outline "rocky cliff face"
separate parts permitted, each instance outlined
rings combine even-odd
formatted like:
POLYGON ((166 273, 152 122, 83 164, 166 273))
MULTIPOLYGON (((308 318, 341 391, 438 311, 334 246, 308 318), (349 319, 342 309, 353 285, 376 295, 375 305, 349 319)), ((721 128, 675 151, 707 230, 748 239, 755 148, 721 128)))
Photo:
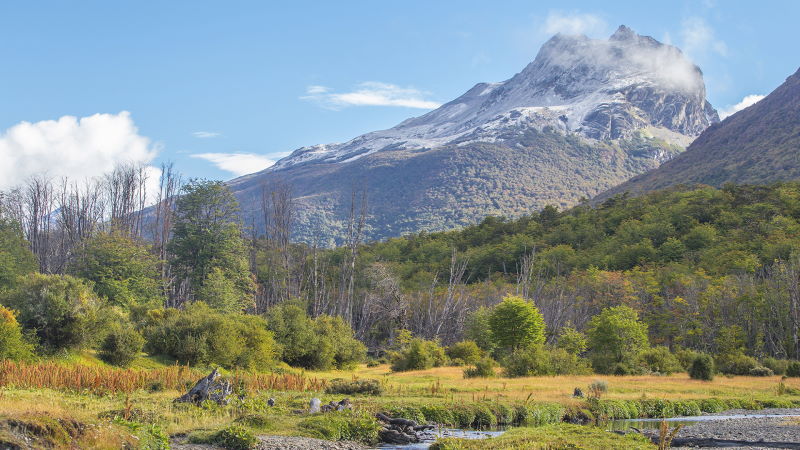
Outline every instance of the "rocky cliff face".
POLYGON ((370 237, 387 237, 410 231, 442 229, 474 222, 489 214, 516 216, 550 204, 569 206, 668 160, 711 124, 718 121, 717 113, 706 100, 702 72, 675 48, 621 26, 607 41, 581 36, 556 35, 544 44, 534 61, 510 79, 495 83, 479 83, 456 99, 427 114, 407 120, 390 129, 369 133, 344 143, 301 147, 268 170, 230 182, 247 212, 256 210, 249 202, 261 184, 278 178, 292 183, 301 209, 298 237, 338 234, 353 184, 366 184, 373 216, 370 237))
POLYGON ((726 183, 762 184, 800 179, 800 89, 800 69, 781 85, 759 102, 727 118, 722 122, 706 129, 684 152, 657 169, 646 173, 608 191, 599 196, 598 200, 626 192, 635 194, 664 188, 678 184, 705 184, 719 187, 726 183))

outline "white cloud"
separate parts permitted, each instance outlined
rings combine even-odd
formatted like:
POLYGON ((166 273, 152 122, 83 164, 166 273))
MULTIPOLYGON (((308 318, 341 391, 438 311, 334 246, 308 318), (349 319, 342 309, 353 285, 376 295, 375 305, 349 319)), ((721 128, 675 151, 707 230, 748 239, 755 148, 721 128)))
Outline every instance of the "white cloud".
POLYGON ((729 116, 746 108, 756 103, 765 97, 765 95, 760 95, 754 94, 745 96, 740 102, 734 105, 727 108, 722 109, 718 111, 720 119, 724 119, 729 116))
POLYGON ((682 49, 689 55, 694 58, 710 52, 716 53, 722 56, 726 56, 728 51, 727 45, 721 40, 716 37, 714 31, 708 23, 703 19, 699 17, 691 17, 683 20, 680 34, 683 42, 682 49))
POLYGON ((261 155, 246 153, 202 153, 190 155, 192 157, 207 160, 215 165, 220 169, 231 173, 237 176, 241 176, 260 171, 273 165, 276 161, 261 155))
POLYGON ((314 101, 327 108, 336 110, 351 106, 392 106, 423 109, 433 109, 442 105, 437 102, 425 99, 425 92, 409 87, 404 88, 391 84, 379 82, 365 82, 359 84, 353 92, 338 93, 332 92, 330 88, 316 85, 307 87, 305 96, 299 97, 303 100, 314 101))
POLYGON ((221 136, 221 133, 217 132, 205 131, 197 131, 192 133, 193 137, 204 139, 209 138, 213 138, 221 136))
POLYGON ((312 86, 308 86, 306 91, 308 95, 313 95, 326 93, 330 91, 331 90, 327 87, 318 85, 310 85, 312 86))
POLYGON ((594 35, 606 33, 608 26, 606 22, 600 17, 594 14, 582 13, 567 13, 556 11, 550 11, 545 21, 543 31, 549 35, 560 33, 571 35, 581 34, 590 35, 594 35))
POLYGON ((127 111, 116 114, 97 114, 82 118, 64 116, 56 120, 49 120, 32 123, 22 122, 0 133, 0 189, 6 189, 19 184, 35 174, 46 174, 52 177, 68 177, 74 180, 88 179, 108 173, 119 163, 149 164, 156 156, 159 148, 147 138, 138 134, 138 130, 127 111))

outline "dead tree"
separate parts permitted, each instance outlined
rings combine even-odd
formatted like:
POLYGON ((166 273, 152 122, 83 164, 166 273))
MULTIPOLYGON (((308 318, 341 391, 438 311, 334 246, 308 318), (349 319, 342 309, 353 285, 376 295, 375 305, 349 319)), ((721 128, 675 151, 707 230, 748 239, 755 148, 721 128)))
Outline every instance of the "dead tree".
POLYGON ((172 163, 161 164, 161 173, 159 181, 159 188, 153 212, 154 216, 151 235, 153 240, 154 251, 158 257, 160 273, 164 292, 167 299, 167 306, 178 307, 177 299, 182 298, 183 293, 176 282, 172 269, 169 264, 168 245, 171 233, 174 212, 179 192, 182 184, 180 175, 175 172, 172 163))
POLYGON ((347 248, 346 256, 343 260, 340 274, 339 297, 336 314, 341 316, 352 326, 354 322, 354 296, 356 269, 356 264, 358 256, 358 251, 363 235, 367 214, 367 195, 366 188, 352 190, 350 211, 347 226, 347 232, 345 244, 347 248))
POLYGON ((291 252, 290 242, 294 217, 294 206, 291 185, 280 181, 262 185, 261 207, 264 223, 264 235, 266 262, 266 282, 264 288, 267 306, 283 301, 300 294, 300 290, 293 273, 294 269, 291 252))

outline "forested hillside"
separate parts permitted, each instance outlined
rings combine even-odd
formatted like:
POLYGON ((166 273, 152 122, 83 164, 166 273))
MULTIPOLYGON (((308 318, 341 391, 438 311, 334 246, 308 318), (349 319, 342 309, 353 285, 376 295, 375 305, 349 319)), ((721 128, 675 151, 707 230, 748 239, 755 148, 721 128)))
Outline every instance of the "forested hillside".
MULTIPOLYGON (((443 364, 448 361, 475 362, 489 354, 503 364, 507 374, 584 373, 590 367, 601 372, 675 371, 677 362, 664 369, 663 358, 681 355, 684 370, 700 352, 715 354, 723 372, 743 374, 769 373, 754 357, 777 372, 787 368, 773 362, 800 356, 800 183, 664 190, 636 198, 619 196, 594 207, 585 204, 560 213, 554 206, 513 221, 494 217, 458 231, 416 234, 365 245, 361 234, 369 217, 364 208, 353 207, 347 245, 329 250, 291 243, 292 201, 284 186, 269 193, 262 204, 269 232, 259 237, 239 223, 237 200, 222 182, 192 180, 182 186, 180 198, 164 194, 157 223, 145 224, 138 213, 123 208, 108 220, 91 219, 80 206, 85 200, 78 191, 42 197, 54 187, 40 180, 4 197, 0 261, 4 265, 0 299, 28 335, 13 351, 42 354, 95 347, 110 359, 122 352, 132 359, 140 350, 185 363, 266 369, 279 362, 309 368, 345 367, 364 360, 366 347, 374 358, 388 358, 397 370, 443 364), (629 332, 630 349, 606 348, 605 336, 629 332), (59 211, 58 220, 42 221, 37 208, 44 203, 59 211), (162 230, 161 238, 149 242, 137 236, 147 225, 162 230), (530 327, 520 335, 504 336, 505 328, 523 323, 530 327), (439 344, 450 345, 447 356, 439 344)), ((135 181, 135 169, 121 168, 128 176, 135 181)), ((98 184, 98 194, 114 185, 98 184)))
POLYGON ((796 292, 800 262, 795 251, 800 243, 800 183, 787 183, 770 186, 726 186, 722 188, 675 189, 653 193, 639 198, 616 197, 595 208, 580 206, 561 214, 552 208, 514 221, 488 217, 481 224, 452 232, 415 235, 366 246, 362 251, 362 264, 382 266, 395 276, 413 304, 411 312, 423 307, 432 278, 447 281, 452 254, 466 265, 461 292, 468 307, 495 302, 504 291, 523 292, 541 308, 551 333, 569 323, 581 329, 590 316, 606 306, 628 304, 643 314, 653 341, 672 346, 680 345, 712 351, 725 327, 741 327, 741 337, 753 354, 797 355, 798 298, 796 292))

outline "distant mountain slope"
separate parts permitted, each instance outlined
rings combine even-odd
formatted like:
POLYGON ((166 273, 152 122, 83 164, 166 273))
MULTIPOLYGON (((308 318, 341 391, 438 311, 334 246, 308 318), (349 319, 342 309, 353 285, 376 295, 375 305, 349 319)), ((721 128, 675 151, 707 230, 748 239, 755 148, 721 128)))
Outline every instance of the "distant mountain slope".
POLYGON ((298 207, 295 238, 306 240, 342 236, 353 186, 367 186, 371 214, 368 238, 382 238, 420 230, 441 230, 476 222, 489 214, 516 216, 553 204, 568 207, 650 169, 675 156, 709 125, 718 121, 717 113, 706 100, 702 73, 679 50, 621 26, 607 41, 558 34, 545 43, 533 62, 506 82, 478 84, 460 97, 427 114, 405 121, 393 128, 363 135, 345 143, 302 147, 267 170, 229 182, 239 199, 247 221, 258 224, 261 186, 279 180, 292 184, 298 207))
POLYGON ((800 178, 800 69, 780 86, 762 100, 710 127, 704 132, 680 155, 652 171, 636 177, 602 194, 601 198, 625 192, 637 193, 654 190, 677 184, 703 184, 718 186, 728 182, 754 184, 763 184, 800 178))

